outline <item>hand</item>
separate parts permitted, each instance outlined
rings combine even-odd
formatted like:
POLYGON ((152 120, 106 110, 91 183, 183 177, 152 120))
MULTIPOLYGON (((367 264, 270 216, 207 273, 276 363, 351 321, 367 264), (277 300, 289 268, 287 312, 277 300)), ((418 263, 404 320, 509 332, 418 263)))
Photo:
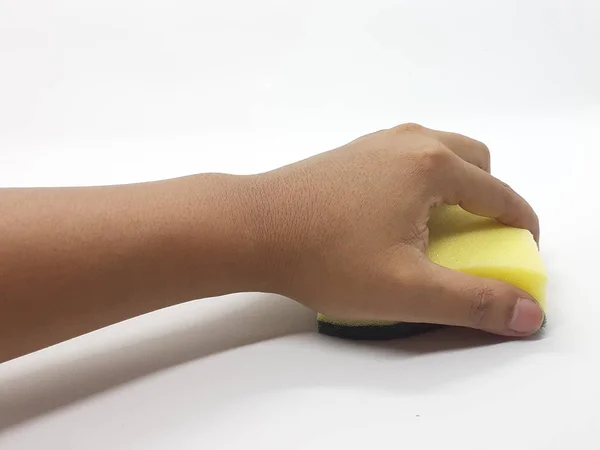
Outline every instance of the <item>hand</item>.
POLYGON ((263 228, 268 231, 276 290, 316 310, 338 318, 386 320, 433 323, 470 327, 508 336, 522 336, 534 333, 542 325, 543 313, 536 301, 528 294, 510 284, 456 272, 434 264, 424 255, 428 242, 428 220, 431 208, 442 203, 457 205, 473 213, 494 218, 504 224, 530 230, 537 242, 539 234, 538 218, 529 204, 509 187, 491 175, 489 151, 484 144, 461 135, 431 130, 414 124, 407 124, 364 136, 340 148, 259 176, 260 184, 268 210, 263 228))
POLYGON ((426 256, 429 211, 439 203, 457 204, 476 214, 492 217, 508 225, 529 229, 537 239, 539 221, 529 205, 506 185, 489 175, 489 154, 485 145, 460 135, 429 130, 416 125, 405 125, 368 135, 335 150, 265 174, 246 176, 206 174, 132 185, 62 188, 0 189, 0 274, 0 363, 93 330, 155 310, 186 301, 244 291, 278 292, 332 317, 362 320, 369 319, 447 324, 472 327, 510 336, 530 335, 540 327, 544 314, 530 295, 504 282, 478 278, 435 265, 426 256))

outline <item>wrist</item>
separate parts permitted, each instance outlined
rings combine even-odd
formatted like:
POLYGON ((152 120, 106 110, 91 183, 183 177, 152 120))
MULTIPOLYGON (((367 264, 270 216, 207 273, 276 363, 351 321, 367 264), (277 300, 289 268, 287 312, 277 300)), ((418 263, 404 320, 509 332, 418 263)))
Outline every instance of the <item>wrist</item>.
POLYGON ((220 174, 203 174, 158 183, 169 209, 168 242, 166 247, 169 254, 166 259, 177 274, 175 282, 178 289, 185 289, 185 293, 178 297, 184 300, 222 295, 237 292, 268 292, 285 294, 293 260, 290 243, 295 241, 289 238, 291 227, 285 225, 288 220, 285 197, 268 176, 262 175, 245 176, 220 174))
POLYGON ((270 174, 254 175, 237 177, 234 182, 237 192, 237 202, 234 207, 235 213, 240 217, 239 222, 242 227, 234 232, 243 242, 241 249, 245 263, 242 269, 242 277, 245 281, 245 291, 267 292, 285 295, 295 267, 293 246, 294 240, 289 203, 285 188, 270 174))
POLYGON ((253 270, 252 274, 255 290, 293 296, 292 287, 296 282, 301 256, 307 250, 302 248, 307 220, 308 212, 302 210, 311 205, 304 205, 294 197, 298 195, 299 186, 292 186, 289 180, 274 171, 262 174, 243 177, 238 181, 242 184, 241 195, 243 202, 239 208, 245 219, 248 241, 248 258, 253 270))

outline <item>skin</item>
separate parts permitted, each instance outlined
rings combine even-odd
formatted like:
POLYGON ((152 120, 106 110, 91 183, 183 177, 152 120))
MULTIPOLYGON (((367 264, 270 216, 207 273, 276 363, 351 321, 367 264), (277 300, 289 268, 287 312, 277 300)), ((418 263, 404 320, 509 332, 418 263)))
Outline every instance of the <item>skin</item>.
POLYGON ((431 208, 441 203, 456 204, 473 213, 494 218, 507 225, 528 229, 538 240, 539 222, 531 206, 508 186, 490 175, 490 153, 484 144, 461 135, 431 130, 412 123, 366 135, 339 148, 270 172, 248 176, 204 174, 156 182, 117 186, 64 188, 0 189, 0 250, 0 363, 106 326, 148 312, 195 299, 246 291, 270 292, 285 295, 313 309, 340 318, 426 322, 471 327, 506 336, 526 336, 538 331, 544 315, 532 296, 507 283, 458 273, 431 263, 425 255, 428 239, 427 222, 431 208))

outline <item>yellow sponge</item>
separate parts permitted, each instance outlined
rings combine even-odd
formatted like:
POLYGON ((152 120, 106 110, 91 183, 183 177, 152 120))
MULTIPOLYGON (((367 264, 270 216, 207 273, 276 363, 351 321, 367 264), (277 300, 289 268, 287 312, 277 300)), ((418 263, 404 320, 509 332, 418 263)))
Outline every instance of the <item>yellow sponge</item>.
MULTIPOLYGON (((434 210, 429 222, 430 238, 427 254, 432 261, 440 265, 462 272, 484 277, 506 281, 530 293, 545 308, 545 293, 547 274, 533 237, 529 231, 505 226, 492 219, 482 217, 471 214, 456 206, 443 206, 434 210)), ((359 339, 388 339, 413 335, 437 327, 429 324, 361 321, 347 322, 319 314, 318 319, 319 332, 346 338, 359 339)))

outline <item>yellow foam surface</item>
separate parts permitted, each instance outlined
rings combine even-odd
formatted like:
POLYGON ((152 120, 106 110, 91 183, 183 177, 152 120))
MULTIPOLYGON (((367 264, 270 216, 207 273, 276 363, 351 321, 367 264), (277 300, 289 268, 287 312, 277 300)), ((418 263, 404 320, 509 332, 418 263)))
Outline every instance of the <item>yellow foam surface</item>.
MULTIPOLYGON (((429 222, 430 240, 427 254, 432 261, 448 268, 478 276, 502 280, 517 286, 532 295, 545 309, 545 296, 547 273, 533 237, 529 231, 505 226, 492 219, 482 217, 471 214, 456 206, 442 206, 433 212, 429 222)), ((351 325, 366 325, 377 324, 381 325, 394 322, 352 321, 351 325)), ((335 320, 320 314, 317 319, 342 324, 349 322, 335 320)))
POLYGON ((469 213, 456 206, 444 206, 434 211, 429 223, 430 231, 430 244, 427 252, 430 259, 437 264, 465 273, 506 281, 528 292, 544 306, 547 275, 546 270, 532 235, 529 231, 505 226, 492 219, 480 217, 469 213))

